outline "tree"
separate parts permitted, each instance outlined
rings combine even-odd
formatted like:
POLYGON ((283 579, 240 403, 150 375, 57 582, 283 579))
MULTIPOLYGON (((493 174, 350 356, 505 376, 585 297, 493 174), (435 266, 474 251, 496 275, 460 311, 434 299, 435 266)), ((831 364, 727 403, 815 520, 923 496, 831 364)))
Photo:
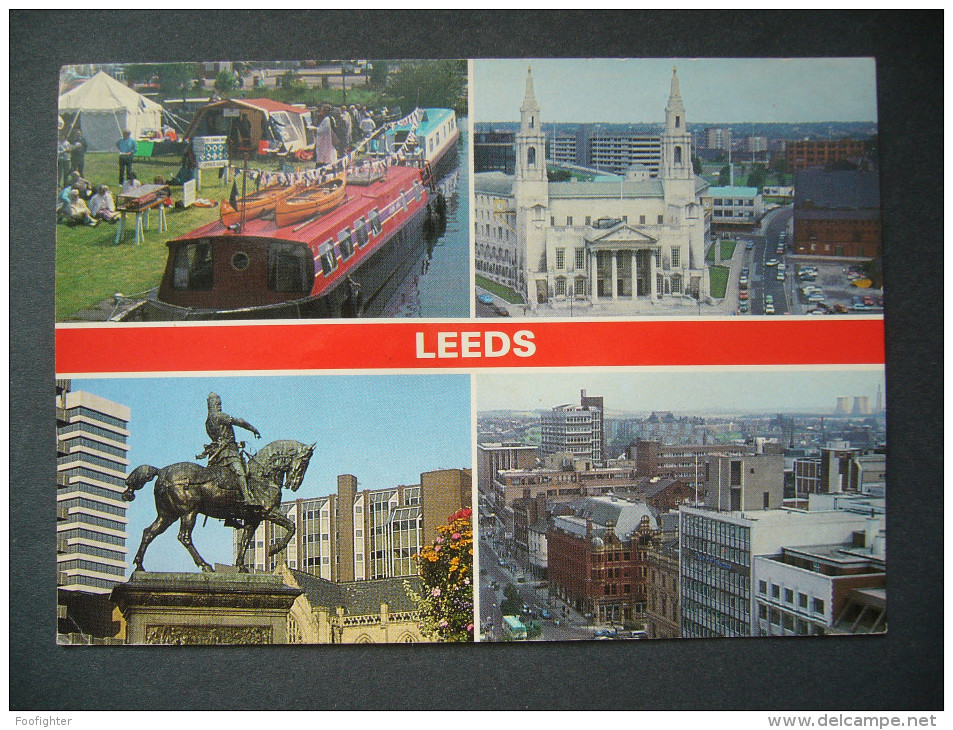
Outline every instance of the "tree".
POLYGON ((459 108, 463 99, 467 76, 467 61, 449 60, 435 60, 431 61, 405 61, 389 78, 387 94, 392 103, 400 106, 403 111, 409 111, 416 107, 459 108))
POLYGON ((216 77, 214 84, 214 87, 220 94, 225 95, 236 88, 236 82, 234 74, 231 72, 223 69, 216 77))
POLYGON ((729 165, 724 165, 726 166, 722 167, 719 173, 718 185, 722 187, 730 185, 730 177, 731 175, 729 165))
POLYGON ((389 70, 387 63, 383 61, 374 61, 371 65, 370 77, 369 80, 372 85, 383 87, 386 83, 389 70))
POLYGON ((748 176, 747 183, 748 186, 760 189, 763 188, 767 180, 767 174, 764 165, 760 164, 754 164, 748 176))
POLYGON ((158 76, 161 98, 168 98, 181 95, 190 85, 195 75, 195 69, 192 64, 184 63, 159 64, 158 76))
POLYGON ((517 616, 521 613, 523 604, 517 588, 512 584, 508 583, 504 588, 503 593, 503 600, 500 607, 502 615, 510 615, 517 616))
POLYGON ((692 160, 693 172, 697 175, 701 175, 703 170, 702 165, 701 159, 696 155, 692 155, 692 160))

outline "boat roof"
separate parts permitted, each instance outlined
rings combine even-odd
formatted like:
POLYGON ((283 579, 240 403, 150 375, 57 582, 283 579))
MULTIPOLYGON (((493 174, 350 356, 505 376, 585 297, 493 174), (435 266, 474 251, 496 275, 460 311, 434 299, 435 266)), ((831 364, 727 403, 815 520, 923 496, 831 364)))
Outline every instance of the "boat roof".
MULTIPOLYGON (((420 122, 417 127, 415 134, 421 136, 425 136, 436 130, 445 122, 454 115, 454 110, 446 108, 425 108, 420 122)), ((399 131, 406 131, 412 128, 407 125, 402 125, 396 128, 399 131)))
POLYGON ((380 208, 391 201, 395 190, 409 190, 415 181, 421 179, 418 168, 403 166, 391 166, 383 178, 366 186, 347 184, 346 202, 303 226, 299 223, 279 228, 274 220, 256 218, 246 221, 243 230, 239 233, 232 231, 219 220, 214 221, 173 240, 184 240, 220 236, 237 236, 260 237, 303 242, 309 244, 320 244, 333 237, 346 225, 352 225, 355 219, 365 211, 375 207, 380 208))

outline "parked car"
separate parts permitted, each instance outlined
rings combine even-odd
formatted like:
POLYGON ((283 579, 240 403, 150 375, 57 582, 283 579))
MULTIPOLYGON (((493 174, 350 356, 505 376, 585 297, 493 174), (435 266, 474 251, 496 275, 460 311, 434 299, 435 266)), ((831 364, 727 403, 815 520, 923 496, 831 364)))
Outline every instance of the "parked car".
POLYGON ((477 298, 480 303, 488 305, 492 305, 494 302, 492 295, 485 293, 481 293, 483 294, 479 294, 477 298))
POLYGON ((779 262, 777 259, 773 258, 771 259, 770 259, 765 262, 765 266, 770 267, 777 266, 779 262))
POLYGON ((774 305, 770 303, 766 303, 765 306, 764 311, 765 309, 765 314, 774 314, 775 310, 774 305))
POLYGON ((739 304, 739 311, 742 313, 747 313, 749 308, 749 305, 747 300, 742 300, 739 304))
POLYGON ((603 638, 608 639, 612 639, 616 638, 617 634, 617 630, 613 628, 602 628, 604 629, 599 629, 594 633, 594 638, 598 639, 603 638))
POLYGON ((834 304, 834 311, 841 314, 848 313, 849 309, 845 305, 841 304, 834 304))
POLYGON ((746 244, 746 250, 752 250, 754 247, 754 241, 752 240, 748 240, 746 244))
POLYGON ((862 298, 863 303, 872 308, 875 304, 875 300, 873 296, 867 295, 862 298))
POLYGON ((742 300, 747 300, 749 295, 748 291, 745 289, 741 289, 739 292, 739 299, 742 300))
POLYGON ((785 273, 783 269, 778 269, 776 276, 777 281, 783 281, 785 278, 785 273))

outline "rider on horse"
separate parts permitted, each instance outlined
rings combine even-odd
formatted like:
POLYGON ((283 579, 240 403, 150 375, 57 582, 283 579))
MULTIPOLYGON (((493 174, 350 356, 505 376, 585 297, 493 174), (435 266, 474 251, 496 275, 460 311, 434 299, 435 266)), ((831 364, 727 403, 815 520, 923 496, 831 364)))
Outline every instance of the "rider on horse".
POLYGON ((256 438, 261 438, 259 431, 244 419, 234 417, 222 411, 221 397, 211 392, 208 397, 208 417, 205 424, 207 433, 212 441, 197 458, 209 457, 209 465, 223 465, 232 470, 237 477, 243 500, 248 506, 257 511, 262 511, 268 506, 250 489, 245 465, 240 454, 239 445, 236 441, 233 426, 241 427, 253 433, 256 438))

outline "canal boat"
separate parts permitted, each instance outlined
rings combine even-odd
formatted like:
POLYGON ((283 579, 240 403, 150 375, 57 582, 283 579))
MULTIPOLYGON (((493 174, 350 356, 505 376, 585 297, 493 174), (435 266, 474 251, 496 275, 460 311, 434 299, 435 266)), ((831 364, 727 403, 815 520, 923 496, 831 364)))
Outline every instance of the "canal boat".
POLYGON ((346 188, 346 172, 321 184, 298 188, 295 192, 278 200, 275 207, 275 217, 276 225, 280 228, 296 224, 327 212, 339 205, 345 200, 346 188))
POLYGON ((276 221, 259 218, 247 220, 239 232, 216 221, 169 242, 167 266, 154 298, 146 298, 124 312, 123 321, 314 318, 380 316, 386 302, 439 232, 446 207, 439 195, 428 194, 419 167, 393 165, 375 177, 348 176, 346 201, 318 217, 292 226, 279 226, 276 221))
POLYGON ((443 108, 426 108, 421 110, 421 118, 415 128, 408 126, 397 126, 393 132, 393 140, 388 142, 396 148, 404 144, 409 134, 413 133, 416 146, 408 150, 408 157, 425 169, 425 178, 435 181, 439 180, 458 165, 457 145, 460 135, 454 110, 443 108))

